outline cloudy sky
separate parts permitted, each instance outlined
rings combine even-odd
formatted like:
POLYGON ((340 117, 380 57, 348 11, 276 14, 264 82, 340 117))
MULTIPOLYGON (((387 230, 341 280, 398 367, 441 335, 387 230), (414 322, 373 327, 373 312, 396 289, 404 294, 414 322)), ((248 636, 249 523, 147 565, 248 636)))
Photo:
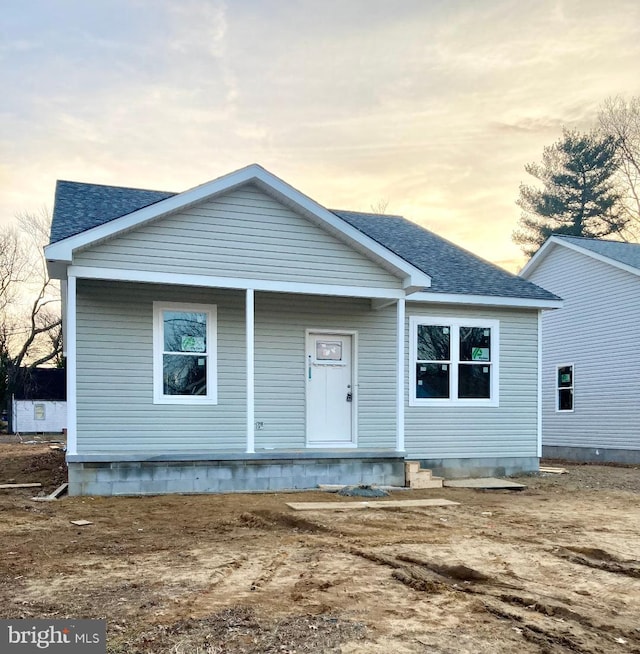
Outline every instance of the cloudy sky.
POLYGON ((600 104, 610 95, 640 96, 640 2, 632 0, 150 0, 4 0, 0 30, 0 224, 11 221, 17 213, 52 206, 56 178, 173 191, 184 190, 252 162, 259 163, 327 207, 368 211, 380 204, 513 271, 522 263, 519 250, 510 240, 520 214, 515 202, 526 162, 540 160, 542 148, 558 139, 563 125, 585 130, 593 124, 600 104))

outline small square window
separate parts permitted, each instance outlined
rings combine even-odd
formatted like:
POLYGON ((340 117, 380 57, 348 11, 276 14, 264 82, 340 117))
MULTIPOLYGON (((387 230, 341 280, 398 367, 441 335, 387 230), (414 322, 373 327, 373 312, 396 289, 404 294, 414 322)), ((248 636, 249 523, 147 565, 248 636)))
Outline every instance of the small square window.
POLYGON ((34 406, 34 420, 45 420, 46 416, 46 409, 44 403, 35 403, 34 406))

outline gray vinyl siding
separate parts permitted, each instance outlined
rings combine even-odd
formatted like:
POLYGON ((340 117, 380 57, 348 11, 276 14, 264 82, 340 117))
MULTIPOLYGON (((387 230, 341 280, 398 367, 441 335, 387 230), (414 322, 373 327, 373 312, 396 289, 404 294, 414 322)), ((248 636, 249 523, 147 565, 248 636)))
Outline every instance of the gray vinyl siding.
MULTIPOLYGON (((429 316, 483 318, 499 321, 500 339, 499 382, 499 407, 430 406, 406 406, 405 436, 406 448, 408 457, 430 459, 512 457, 536 457, 537 450, 538 316, 537 311, 421 305, 407 302, 407 316, 429 316)), ((414 363, 408 359, 409 327, 407 323, 407 360, 406 391, 408 399, 408 385, 414 363)))
POLYGON ((556 246, 530 277, 531 281, 546 288, 564 299, 564 308, 545 313, 543 319, 543 445, 593 448, 640 449, 640 302, 640 277, 567 248, 556 246), (556 412, 556 365, 574 364, 574 412, 556 412))
POLYGON ((358 412, 358 447, 365 448, 378 447, 395 448, 396 413, 395 408, 395 353, 396 349, 395 326, 395 305, 378 311, 372 310, 370 301, 363 299, 333 298, 256 293, 255 381, 256 385, 255 419, 264 423, 264 430, 256 431, 256 448, 305 448, 306 391, 305 331, 315 329, 357 331, 357 365, 358 387, 355 394, 358 412))
MULTIPOLYGON (((77 353, 78 453, 137 452, 244 451, 246 445, 246 368, 244 292, 79 280, 78 284, 77 353), (217 305, 218 405, 153 405, 153 301, 188 302, 217 305)), ((395 448, 395 306, 373 312, 369 300, 255 293, 255 419, 264 423, 264 429, 256 432, 256 448, 305 448, 305 330, 317 328, 358 332, 358 446, 395 448)))
POLYGON ((134 451, 151 453, 196 450, 236 450, 245 446, 246 430, 245 339, 238 327, 244 320, 244 295, 234 291, 197 289, 78 280, 77 297, 77 416, 78 452, 134 451), (159 301, 217 304, 218 355, 218 405, 153 405, 153 303, 159 301))
POLYGON ((155 272, 230 277, 275 281, 290 281, 398 289, 402 281, 334 236, 270 197, 253 186, 249 185, 176 214, 158 220, 80 252, 73 257, 76 265, 155 272))

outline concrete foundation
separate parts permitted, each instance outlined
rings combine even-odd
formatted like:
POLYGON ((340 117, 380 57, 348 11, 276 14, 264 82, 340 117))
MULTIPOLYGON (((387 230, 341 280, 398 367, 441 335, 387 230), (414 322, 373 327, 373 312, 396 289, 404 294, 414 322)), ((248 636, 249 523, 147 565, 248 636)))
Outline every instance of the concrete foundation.
POLYGON ((640 464, 640 450, 611 449, 601 448, 589 448, 558 446, 547 446, 543 445, 543 457, 548 458, 553 458, 579 462, 599 463, 640 464))
POLYGON ((317 488, 321 484, 371 484, 404 486, 404 457, 395 452, 314 452, 303 451, 292 453, 227 454, 213 458, 211 453, 198 455, 164 455, 135 460, 135 455, 68 455, 69 483, 69 495, 109 496, 114 495, 151 495, 173 493, 210 493, 270 491, 317 488))
POLYGON ((436 459, 419 459, 422 468, 430 469, 434 475, 448 479, 457 479, 479 477, 502 477, 524 473, 537 472, 539 468, 539 459, 535 457, 502 457, 498 458, 458 458, 436 459))

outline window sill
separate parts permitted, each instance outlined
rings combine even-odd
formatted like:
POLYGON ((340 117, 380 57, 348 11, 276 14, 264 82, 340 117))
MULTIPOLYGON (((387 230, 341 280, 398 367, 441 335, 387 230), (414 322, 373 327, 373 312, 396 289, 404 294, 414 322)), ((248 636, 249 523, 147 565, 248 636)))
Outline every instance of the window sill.
POLYGON ((496 399, 437 399, 415 398, 409 398, 409 406, 418 407, 494 407, 492 408, 499 407, 499 401, 496 399))
POLYGON ((196 405, 218 405, 217 398, 213 397, 162 397, 158 398, 154 398, 153 405, 188 405, 192 406, 196 405))

